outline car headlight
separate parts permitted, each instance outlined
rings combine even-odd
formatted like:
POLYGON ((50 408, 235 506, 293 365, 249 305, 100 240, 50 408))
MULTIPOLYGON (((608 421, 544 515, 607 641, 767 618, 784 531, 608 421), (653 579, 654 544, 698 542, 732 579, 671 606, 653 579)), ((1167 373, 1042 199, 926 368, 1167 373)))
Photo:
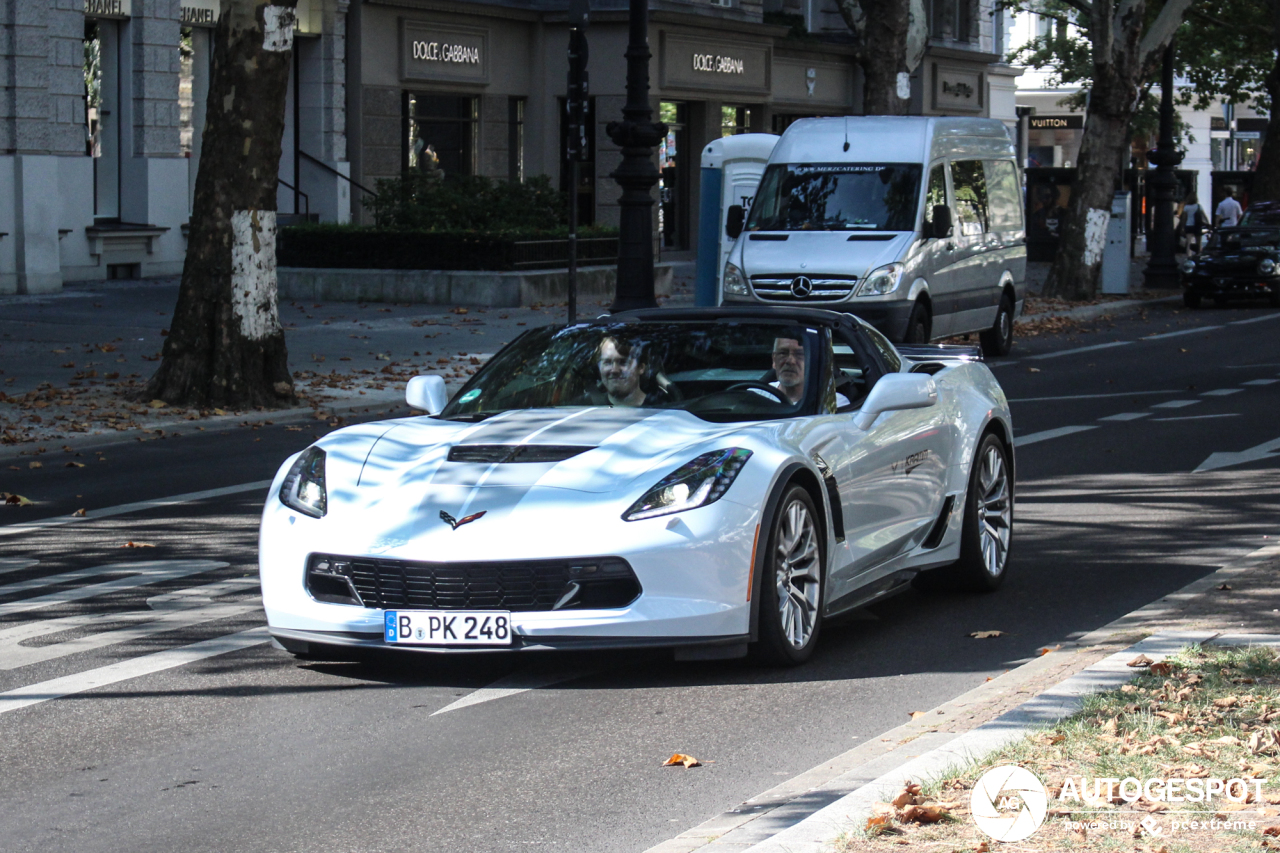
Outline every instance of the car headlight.
POLYGON ((725 293, 736 295, 748 295, 748 288, 744 277, 740 269, 731 263, 727 263, 725 267, 723 281, 723 289, 725 293))
POLYGON ((324 516, 327 510, 327 496, 325 478, 325 452, 317 447, 311 447, 302 453, 291 467, 281 487, 279 495, 281 502, 290 508, 309 516, 317 518, 324 516))
POLYGON ((752 454, 751 450, 740 448, 728 448, 703 454, 670 473, 651 488, 622 515, 624 521, 640 520, 684 511, 710 504, 722 497, 752 454))
POLYGON ((904 265, 897 263, 892 263, 876 269, 869 273, 858 287, 855 295, 860 297, 885 295, 894 292, 899 286, 904 265))
POLYGON ((1180 267, 1181 271, 1185 274, 1192 274, 1195 270, 1195 261, 1192 259, 1185 259, 1181 262, 1180 267))
POLYGON ((1268 276, 1272 275, 1275 272, 1277 265, 1274 259, 1268 258, 1263 258, 1258 264, 1257 270, 1259 275, 1268 276))

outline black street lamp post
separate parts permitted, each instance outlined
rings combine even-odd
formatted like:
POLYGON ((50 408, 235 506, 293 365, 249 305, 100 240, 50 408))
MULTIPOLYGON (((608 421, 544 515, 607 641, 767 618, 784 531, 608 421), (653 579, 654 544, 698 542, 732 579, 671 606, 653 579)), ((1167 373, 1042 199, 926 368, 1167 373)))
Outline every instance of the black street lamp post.
POLYGON ((623 120, 609 123, 606 130, 612 141, 622 149, 622 162, 611 175, 621 187, 619 250, 615 300, 609 309, 614 312, 655 306, 653 256, 652 189, 660 177, 653 161, 653 149, 667 134, 666 124, 653 122, 649 93, 648 0, 630 0, 629 39, 627 50, 627 101, 623 109, 623 120))
POLYGON ((1156 152, 1148 157, 1157 166, 1150 181, 1153 199, 1153 219, 1148 241, 1150 259, 1144 274, 1144 286, 1149 289, 1176 289, 1179 285, 1178 269, 1175 260, 1174 208, 1179 188, 1174 168, 1182 162, 1182 154, 1176 150, 1173 138, 1173 41, 1164 51, 1161 84, 1162 88, 1158 142, 1156 152))

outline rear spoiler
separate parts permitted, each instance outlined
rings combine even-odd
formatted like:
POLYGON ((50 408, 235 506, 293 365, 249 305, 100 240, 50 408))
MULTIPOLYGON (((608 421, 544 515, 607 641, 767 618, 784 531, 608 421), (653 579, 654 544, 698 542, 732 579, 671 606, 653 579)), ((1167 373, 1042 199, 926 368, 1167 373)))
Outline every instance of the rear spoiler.
POLYGON ((944 368, 960 366, 967 363, 983 361, 980 346, 967 344, 901 344, 896 346, 898 353, 911 362, 910 372, 922 372, 935 373, 944 368))

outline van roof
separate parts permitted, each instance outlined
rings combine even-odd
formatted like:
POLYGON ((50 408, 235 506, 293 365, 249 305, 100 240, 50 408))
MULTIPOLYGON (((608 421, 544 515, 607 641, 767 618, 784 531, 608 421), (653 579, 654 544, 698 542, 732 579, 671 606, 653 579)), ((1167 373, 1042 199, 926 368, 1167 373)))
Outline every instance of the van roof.
POLYGON ((772 152, 771 162, 912 162, 925 163, 946 156, 1015 157, 1014 147, 1004 124, 996 119, 956 117, 883 116, 852 116, 804 119, 793 122, 772 152), (848 151, 843 149, 846 139, 849 143, 848 151))

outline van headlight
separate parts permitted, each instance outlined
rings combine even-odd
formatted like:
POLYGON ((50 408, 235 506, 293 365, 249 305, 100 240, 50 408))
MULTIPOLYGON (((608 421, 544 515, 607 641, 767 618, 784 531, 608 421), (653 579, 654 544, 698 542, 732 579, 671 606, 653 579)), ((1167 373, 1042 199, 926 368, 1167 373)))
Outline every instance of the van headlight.
POLYGON ((855 295, 859 297, 870 296, 880 296, 892 293, 899 287, 904 267, 899 263, 892 263, 873 270, 867 275, 857 289, 855 295))
POLYGON ((1258 263, 1257 270, 1258 274, 1264 276, 1269 276, 1275 273, 1277 266, 1275 260, 1268 258, 1264 258, 1258 263))
POLYGON ((726 294, 740 295, 745 296, 749 293, 745 278, 740 269, 731 263, 727 263, 725 267, 723 281, 723 289, 726 294))
POLYGON ((1188 258, 1182 261, 1180 265, 1181 271, 1185 274, 1192 274, 1195 270, 1195 260, 1188 258))
POLYGON ((291 467, 280 488, 279 497, 282 503, 292 509, 309 516, 317 518, 323 517, 327 510, 327 494, 325 478, 325 452, 317 447, 310 447, 301 454, 291 467))

